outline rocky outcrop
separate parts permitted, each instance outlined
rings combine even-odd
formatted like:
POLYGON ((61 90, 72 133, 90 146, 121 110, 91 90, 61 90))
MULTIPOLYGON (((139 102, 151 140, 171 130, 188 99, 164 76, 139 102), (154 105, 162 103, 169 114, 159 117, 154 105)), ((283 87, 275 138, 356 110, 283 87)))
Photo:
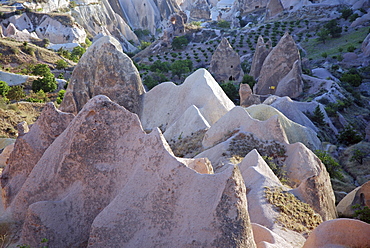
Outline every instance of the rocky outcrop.
POLYGON ((364 40, 361 47, 361 51, 363 52, 365 56, 370 56, 370 34, 368 34, 364 40))
POLYGON ((212 125, 231 109, 235 106, 222 90, 222 89, 207 70, 203 69, 198 69, 198 70, 186 78, 183 84, 177 86, 172 83, 163 83, 155 87, 144 95, 143 104, 143 111, 140 118, 144 129, 151 130, 157 127, 164 131, 170 128, 170 126, 179 120, 182 115, 186 112, 188 108, 194 108, 194 106, 198 109, 203 118, 207 121, 209 125, 212 125))
POLYGON ((291 70, 285 77, 278 82, 275 93, 278 96, 288 96, 292 98, 294 98, 298 97, 302 94, 303 90, 302 70, 301 66, 301 62, 299 60, 295 61, 291 70))
POLYGON ((241 15, 250 12, 254 11, 255 9, 264 8, 266 7, 269 1, 270 0, 236 0, 234 3, 234 4, 231 11, 234 12, 240 11, 240 13, 241 15))
POLYGON ((266 19, 270 19, 274 17, 280 13, 284 10, 283 4, 282 4, 281 0, 270 0, 267 5, 266 12, 266 19))
POLYGON ((302 248, 313 248, 336 247, 367 247, 370 242, 370 225, 364 222, 358 220, 348 219, 337 219, 333 220, 327 221, 319 225, 310 235, 302 248))
POLYGON ((211 59, 211 63, 209 69, 209 71, 215 78, 218 83, 230 81, 241 81, 244 74, 241 68, 240 56, 233 49, 229 43, 226 38, 223 38, 220 43, 217 47, 211 59))
MULTIPOLYGON (((292 77, 298 75, 300 70, 300 66, 296 65, 293 69, 295 63, 300 63, 300 57, 298 49, 292 37, 287 33, 280 39, 280 40, 276 47, 273 48, 264 61, 260 71, 260 75, 258 79, 258 83, 254 86, 254 90, 255 94, 263 95, 280 93, 279 97, 280 96, 287 96, 294 97, 288 94, 292 93, 285 90, 280 90, 276 92, 279 86, 279 84, 289 73, 289 81, 299 84, 298 85, 294 85, 294 89, 300 89, 302 82, 301 78, 292 79, 292 77)), ((294 90, 294 95, 301 93, 294 90)), ((288 88, 284 86, 280 86, 284 89, 288 88)))
POLYGON ((1 185, 4 198, 4 205, 9 206, 21 188, 36 164, 50 144, 61 134, 68 125, 74 116, 71 114, 63 113, 57 110, 53 103, 48 103, 44 108, 42 113, 36 122, 31 127, 30 131, 18 137, 15 143, 13 152, 11 153, 6 166, 1 176, 1 185))
POLYGON ((338 215, 342 217, 354 217, 355 211, 356 209, 353 208, 354 205, 359 205, 360 207, 364 207, 366 206, 370 208, 370 181, 368 181, 368 182, 350 192, 338 203, 337 207, 338 215))
POLYGON ((190 11, 190 20, 198 21, 201 20, 205 21, 210 20, 211 14, 211 12, 208 4, 206 0, 197 0, 192 7, 190 11))
POLYGON ((264 104, 258 105, 253 105, 247 108, 246 109, 252 117, 261 121, 265 121, 276 114, 285 132, 287 137, 290 144, 300 142, 304 144, 312 150, 316 150, 321 148, 321 141, 317 137, 316 132, 311 129, 293 122, 286 117, 279 111, 272 107, 264 104))
POLYGON ((256 79, 258 79, 263 63, 267 56, 270 52, 272 48, 271 47, 271 43, 270 41, 265 43, 263 37, 261 36, 259 36, 256 47, 252 62, 251 69, 249 74, 256 79))
POLYGON ((144 90, 139 73, 130 58, 122 52, 122 49, 118 41, 112 37, 106 36, 96 41, 86 52, 79 61, 73 72, 66 92, 63 100, 59 108, 65 112, 76 113, 81 110, 84 104, 95 95, 104 94, 122 106, 135 113, 139 114, 141 109, 141 96, 144 92, 144 90))
POLYGON ((240 84, 239 92, 240 100, 240 106, 246 107, 250 106, 254 104, 260 104, 261 102, 260 97, 252 93, 252 90, 248 84, 240 84))
MULTIPOLYGON (((51 15, 45 14, 35 13, 29 12, 31 13, 24 13, 21 15, 15 15, 9 18, 2 21, 1 24, 4 26, 8 26, 11 22, 16 29, 23 32, 23 35, 27 35, 31 37, 42 39, 48 38, 51 43, 84 43, 86 38, 86 33, 84 29, 78 24, 69 16, 65 15, 51 15)), ((7 36, 6 32, 4 36, 7 36)), ((13 32, 11 33, 14 36, 13 32)))
POLYGON ((7 72, 0 71, 0 80, 5 82, 10 86, 19 85, 24 83, 28 80, 29 76, 16 74, 7 72))
POLYGON ((138 117, 104 96, 96 96, 87 103, 61 135, 51 144, 33 169, 24 185, 6 211, 13 220, 24 224, 20 236, 20 243, 36 246, 43 237, 48 236, 50 247, 76 247, 84 245, 91 247, 117 246, 139 247, 148 245, 153 246, 185 247, 190 245, 211 247, 255 247, 247 206, 246 190, 239 169, 235 167, 230 167, 221 173, 210 175, 200 174, 189 168, 172 155, 171 151, 158 129, 147 134, 143 131, 138 117))

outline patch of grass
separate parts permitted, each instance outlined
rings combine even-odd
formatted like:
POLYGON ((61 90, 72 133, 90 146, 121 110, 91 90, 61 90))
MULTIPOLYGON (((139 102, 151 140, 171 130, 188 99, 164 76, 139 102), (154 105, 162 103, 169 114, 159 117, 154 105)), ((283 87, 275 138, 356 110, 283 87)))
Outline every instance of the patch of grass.
POLYGON ((269 202, 277 208, 280 214, 277 220, 282 226, 289 229, 300 233, 307 234, 309 233, 321 223, 323 222, 321 216, 315 212, 309 204, 304 203, 295 197, 293 194, 285 192, 280 188, 270 188, 266 187, 265 192, 265 196, 269 202))
POLYGON ((320 59, 323 52, 326 52, 328 56, 336 55, 338 54, 338 50, 340 47, 342 51, 347 51, 348 47, 354 46, 356 48, 360 47, 359 41, 362 42, 369 32, 368 27, 363 27, 355 31, 345 34, 338 38, 331 38, 327 40, 325 44, 319 41, 315 38, 310 39, 306 42, 301 43, 302 47, 306 50, 307 54, 309 54, 309 58, 316 59, 320 59))

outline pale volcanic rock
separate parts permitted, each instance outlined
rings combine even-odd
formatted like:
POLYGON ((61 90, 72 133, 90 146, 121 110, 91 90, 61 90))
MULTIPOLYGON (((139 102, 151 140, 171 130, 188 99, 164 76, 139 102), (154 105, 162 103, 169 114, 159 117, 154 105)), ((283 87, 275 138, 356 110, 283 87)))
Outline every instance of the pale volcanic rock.
POLYGON ((264 226, 256 223, 252 223, 252 228, 255 242, 257 246, 257 248, 294 248, 293 246, 282 237, 264 226))
POLYGON ((132 112, 139 114, 141 109, 141 96, 145 91, 138 71, 130 58, 122 52, 121 46, 117 40, 112 37, 106 36, 96 41, 86 52, 79 61, 73 72, 63 100, 59 108, 65 112, 76 113, 81 110, 85 103, 91 98, 96 95, 102 94, 107 96, 111 99, 132 112))
POLYGON ((363 207, 366 206, 370 208, 370 181, 368 181, 361 186, 355 189, 349 193, 338 203, 337 208, 337 209, 339 216, 349 217, 353 217, 356 209, 352 208, 353 205, 357 205, 358 204, 363 207))
POLYGON ((43 111, 38 119, 32 126, 29 132, 23 135, 18 137, 15 143, 13 152, 11 153, 6 166, 1 176, 1 183, 5 206, 9 206, 19 191, 34 167, 42 156, 45 151, 49 146, 64 130, 68 125, 74 116, 72 114, 62 113, 56 109, 53 103, 47 103, 44 108, 43 111))
POLYGON ((260 35, 257 41, 255 52, 253 56, 253 58, 250 72, 249 74, 256 79, 260 76, 260 72, 263 64, 266 58, 270 52, 272 48, 271 47, 271 43, 270 41, 265 43, 264 40, 265 39, 261 36, 260 35))
POLYGON ((276 88, 275 95, 280 96, 288 96, 292 98, 294 98, 298 97, 302 94, 303 90, 302 69, 300 60, 298 60, 294 62, 293 67, 289 73, 282 79, 279 82, 276 88))
POLYGON ((265 95, 268 94, 275 94, 279 83, 283 78, 287 76, 289 72, 293 69, 294 64, 296 61, 300 61, 299 51, 297 47, 293 38, 287 33, 280 39, 277 45, 273 48, 264 61, 260 71, 260 75, 258 79, 258 83, 254 86, 254 90, 255 94, 265 95))
POLYGON ((214 174, 213 168, 211 163, 209 159, 207 158, 196 158, 192 159, 186 158, 177 158, 179 161, 183 163, 188 167, 192 169, 201 174, 214 174))
POLYGON ((265 121, 261 121, 257 119, 253 119, 247 111, 242 107, 236 106, 226 114, 222 117, 213 125, 210 128, 206 133, 202 142, 203 148, 209 148, 213 146, 234 130, 238 130, 242 132, 247 132, 252 133, 258 138, 264 140, 274 140, 283 143, 287 144, 288 140, 283 128, 280 123, 278 118, 274 116, 270 118, 265 121))
POLYGON ((0 155, 0 167, 2 168, 6 166, 6 163, 8 159, 10 156, 10 155, 14 149, 14 143, 7 145, 2 151, 0 155))
POLYGON ((253 94, 252 91, 252 90, 248 84, 244 84, 242 83, 241 82, 239 90, 240 102, 240 106, 246 107, 250 106, 254 104, 260 104, 261 102, 261 100, 259 96, 253 94))
POLYGON ((206 0, 197 0, 192 7, 190 11, 190 19, 195 21, 204 20, 202 21, 210 20, 211 14, 211 12, 208 4, 206 0))
POLYGON ((287 137, 290 144, 300 142, 304 144, 309 148, 313 150, 320 149, 321 145, 321 141, 317 138, 317 134, 310 128, 305 127, 290 120, 279 111, 271 106, 263 104, 253 105, 247 108, 246 109, 250 115, 254 118, 259 120, 264 121, 275 115, 279 118, 280 123, 285 131, 287 137))
POLYGON ((362 44, 361 49, 365 56, 370 56, 370 34, 368 34, 364 40, 362 44))
POLYGON ((197 107, 193 105, 192 105, 179 117, 180 118, 167 128, 163 135, 168 140, 187 137, 200 130, 204 130, 209 128, 210 126, 209 124, 202 115, 197 107))
POLYGON ((320 224, 310 235, 302 248, 314 248, 337 247, 368 247, 370 240, 370 225, 364 222, 358 220, 350 219, 336 219, 334 220, 326 221, 320 224))
POLYGON ((231 167, 220 173, 210 176, 198 174, 166 157, 162 164, 154 164, 150 167, 144 166, 139 166, 132 176, 132 178, 114 200, 97 216, 92 225, 88 247, 104 247, 108 244, 112 246, 139 247, 149 246, 170 247, 187 247, 191 246, 204 247, 256 247, 253 238, 252 230, 247 210, 246 191, 243 180, 237 167, 231 167), (236 228, 227 228, 231 225, 236 228))
POLYGON ((193 105, 199 109, 199 111, 209 125, 212 125, 220 118, 235 106, 232 102, 226 95, 218 84, 207 70, 203 69, 198 69, 198 70, 186 78, 183 84, 177 86, 172 83, 163 83, 155 87, 144 95, 143 104, 143 111, 140 118, 144 129, 150 130, 156 127, 160 127, 164 131, 177 121, 189 107, 193 105))
POLYGON ((235 81, 241 81, 244 74, 241 68, 241 64, 240 57, 234 50, 231 46, 226 38, 223 38, 220 43, 217 47, 212 56, 209 71, 215 78, 217 82, 222 83, 220 82, 235 81))
POLYGON ((283 4, 282 4, 281 0, 270 0, 267 5, 266 12, 266 18, 269 19, 274 17, 280 13, 284 10, 283 4))
POLYGON ((246 13, 254 11, 256 9, 261 8, 265 8, 267 5, 269 1, 270 0, 236 0, 234 3, 234 4, 231 11, 234 12, 240 11, 240 14, 246 14, 246 13))

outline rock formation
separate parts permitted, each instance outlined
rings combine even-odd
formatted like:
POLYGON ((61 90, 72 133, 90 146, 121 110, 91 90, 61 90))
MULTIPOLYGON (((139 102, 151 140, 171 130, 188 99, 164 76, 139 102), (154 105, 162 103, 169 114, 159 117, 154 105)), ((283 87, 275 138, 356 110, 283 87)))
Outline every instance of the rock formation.
POLYGON ((368 181, 368 182, 359 187, 358 187, 346 195, 337 205, 338 215, 342 217, 353 217, 356 209, 353 208, 354 205, 359 205, 360 207, 364 207, 366 206, 370 208, 370 181, 368 181))
POLYGON ((208 4, 206 0, 197 0, 192 7, 190 11, 190 19, 195 21, 204 20, 202 21, 210 20, 211 14, 211 12, 208 4))
MULTIPOLYGON (((172 83, 163 83, 155 87, 144 95, 143 104, 143 111, 140 118, 144 129, 150 130, 159 127, 163 130, 167 130, 172 125, 186 112, 188 108, 198 108, 201 115, 207 121, 209 125, 212 125, 220 118, 235 106, 222 90, 222 89, 207 70, 203 69, 198 69, 198 70, 186 78, 183 84, 177 86, 172 83)), ((176 132, 181 133, 181 129, 176 132)))
POLYGON ((252 93, 252 90, 248 84, 240 84, 239 92, 240 100, 240 106, 246 107, 250 106, 254 104, 260 104, 261 102, 260 97, 252 93))
POLYGON ((288 96, 292 98, 295 98, 300 96, 303 91, 303 87, 302 72, 301 63, 298 59, 297 61, 295 61, 291 70, 284 78, 279 81, 277 86, 276 89, 275 94, 279 96, 288 96))
POLYGON ((81 110, 84 104, 91 98, 96 95, 103 94, 109 97, 114 101, 135 113, 139 114, 141 109, 141 96, 144 92, 139 73, 131 60, 127 55, 123 53, 120 45, 117 40, 108 36, 101 38, 92 45, 81 58, 78 64, 73 71, 72 76, 63 100, 59 108, 65 112, 76 113, 81 110))
POLYGON ((49 237, 48 247, 77 247, 81 245, 91 247, 118 246, 139 247, 149 245, 176 247, 195 246, 218 247, 255 247, 247 206, 246 190, 239 168, 231 167, 215 175, 202 175, 187 167, 172 155, 171 151, 158 129, 146 135, 137 116, 103 96, 94 96, 83 108, 63 132, 48 148, 32 170, 24 185, 6 211, 13 220, 23 224, 19 243, 37 246, 43 237, 49 237))
POLYGON ((231 11, 234 12, 240 11, 240 14, 244 14, 248 13, 260 8, 265 8, 267 5, 269 1, 270 0, 236 0, 234 3, 234 4, 231 11))
POLYGON ((4 198, 4 205, 9 206, 38 161, 48 147, 64 130, 68 125, 74 116, 71 114, 63 113, 57 110, 53 103, 48 103, 44 108, 42 113, 36 122, 32 126, 29 132, 23 135, 18 137, 14 146, 14 149, 10 156, 6 166, 1 176, 1 185, 4 198))
POLYGON ((368 34, 364 40, 362 44, 361 49, 365 56, 370 56, 370 34, 368 34))
POLYGON ((364 222, 356 220, 350 219, 337 219, 324 222, 315 229, 310 235, 302 248, 309 248, 340 247, 367 247, 370 242, 370 225, 364 222))
POLYGON ((280 13, 284 10, 283 4, 282 4, 281 0, 270 0, 267 5, 266 12, 266 19, 270 19, 274 17, 280 13))
POLYGON ((254 90, 255 94, 265 95, 268 94, 274 94, 279 93, 279 96, 288 96, 293 97, 299 95, 302 91, 302 81, 299 77, 294 79, 291 78, 300 74, 300 66, 296 65, 293 69, 295 63, 300 63, 300 57, 298 49, 292 37, 287 33, 280 39, 280 40, 276 47, 273 48, 264 61, 260 71, 260 75, 258 79, 258 83, 254 86, 254 90), (290 90, 286 91, 287 87, 281 85, 282 89, 277 92, 280 82, 285 78, 285 80, 289 79, 291 87, 293 82, 295 83, 293 92, 289 91, 290 90), (285 77, 289 74, 288 78, 285 77))
POLYGON ((251 69, 249 74, 257 80, 259 77, 262 66, 267 56, 270 52, 272 48, 271 47, 271 43, 270 41, 265 43, 263 37, 261 36, 259 36, 256 47, 252 62, 251 69))
POLYGON ((272 117, 272 116, 277 115, 282 126, 285 132, 290 144, 300 142, 304 144, 312 150, 320 149, 321 145, 321 141, 317 138, 317 134, 311 129, 293 122, 284 116, 281 112, 270 106, 263 104, 258 105, 253 105, 247 108, 246 109, 250 115, 254 118, 259 120, 264 121, 272 117))
POLYGON ((220 43, 217 47, 211 59, 211 63, 209 69, 209 71, 215 78, 218 83, 230 81, 241 81, 244 74, 241 68, 240 56, 233 49, 229 43, 226 38, 223 38, 220 43))

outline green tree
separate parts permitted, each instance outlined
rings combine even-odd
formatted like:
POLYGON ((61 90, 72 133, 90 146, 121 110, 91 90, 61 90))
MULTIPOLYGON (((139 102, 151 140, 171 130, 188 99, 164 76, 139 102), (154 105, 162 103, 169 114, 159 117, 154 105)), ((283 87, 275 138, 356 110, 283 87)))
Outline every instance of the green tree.
POLYGON ((179 78, 180 79, 183 74, 188 73, 193 70, 193 65, 191 60, 177 60, 172 63, 170 69, 171 67, 172 76, 178 76, 179 78))
POLYGON ((325 28, 322 28, 317 34, 318 37, 317 40, 324 43, 324 45, 326 41, 329 37, 329 30, 325 28))
POLYGON ((362 83, 362 79, 360 75, 356 73, 352 73, 348 72, 349 73, 344 73, 340 79, 340 81, 345 82, 350 84, 351 86, 356 87, 360 86, 362 83))
POLYGON ((151 76, 149 75, 145 77, 143 81, 144 85, 146 85, 148 89, 149 90, 156 86, 157 84, 158 86, 158 82, 151 76))
POLYGON ((10 88, 6 96, 8 99, 17 101, 17 102, 19 101, 26 96, 23 89, 23 86, 17 85, 10 87, 10 88))
POLYGON ((57 89, 57 85, 56 80, 53 74, 51 73, 46 75, 45 75, 42 77, 40 77, 32 82, 32 90, 35 92, 42 90, 45 92, 52 92, 56 90, 57 89))
POLYGON ((333 19, 323 26, 330 32, 328 33, 332 36, 330 37, 336 38, 341 36, 342 28, 338 23, 337 20, 333 19))
POLYGON ((325 166, 331 178, 343 179, 343 175, 342 175, 339 163, 332 158, 326 151, 319 150, 315 150, 315 152, 316 156, 320 159, 325 166))
POLYGON ((159 71, 160 72, 168 72, 170 68, 170 66, 168 62, 162 62, 159 60, 157 60, 149 67, 150 71, 155 72, 159 71))
POLYGON ((56 69, 64 69, 68 67, 68 64, 65 60, 61 59, 57 61, 56 62, 56 69))
POLYGON ((327 123, 324 120, 324 115, 319 106, 318 104, 314 111, 311 120, 315 123, 321 126, 323 126, 327 123))
POLYGON ((59 105, 62 101, 64 97, 66 90, 63 90, 63 89, 59 91, 58 94, 57 100, 56 100, 59 105))
POLYGON ((151 45, 151 42, 141 41, 140 47, 138 47, 142 50, 143 50, 151 45))
POLYGON ((180 50, 185 48, 188 44, 189 43, 188 39, 184 36, 178 36, 180 37, 175 37, 172 42, 172 48, 176 50, 180 50))
POLYGON ((342 18, 346 20, 353 14, 353 10, 349 8, 345 8, 341 10, 340 11, 341 15, 342 13, 341 18, 342 18))
POLYGON ((239 100, 239 95, 238 88, 240 87, 236 87, 233 82, 227 82, 220 85, 223 90, 225 93, 229 98, 232 101, 236 104, 238 104, 239 100))
POLYGON ((363 160, 367 155, 367 153, 358 149, 355 149, 353 152, 353 154, 350 159, 351 163, 353 161, 355 161, 362 165, 363 164, 363 160))
POLYGON ((339 133, 338 141, 343 144, 346 145, 350 145, 358 143, 361 141, 362 141, 362 137, 352 126, 348 125, 339 133))
POLYGON ((230 22, 224 20, 220 20, 217 24, 218 27, 223 28, 229 29, 230 27, 230 22))
POLYGON ((47 73, 51 73, 50 68, 49 69, 48 65, 44 64, 39 64, 35 65, 32 69, 32 74, 34 75, 43 76, 49 74, 47 73))
POLYGON ((74 47, 71 53, 70 58, 72 61, 77 62, 78 62, 81 57, 86 51, 86 49, 82 47, 78 46, 76 47, 74 47))
POLYGON ((254 84, 255 85, 257 83, 255 79, 251 76, 247 74, 246 73, 243 77, 242 82, 244 84, 248 84, 253 91, 254 84))
POLYGON ((0 81, 0 95, 4 97, 6 96, 10 88, 6 82, 2 81, 0 81))

